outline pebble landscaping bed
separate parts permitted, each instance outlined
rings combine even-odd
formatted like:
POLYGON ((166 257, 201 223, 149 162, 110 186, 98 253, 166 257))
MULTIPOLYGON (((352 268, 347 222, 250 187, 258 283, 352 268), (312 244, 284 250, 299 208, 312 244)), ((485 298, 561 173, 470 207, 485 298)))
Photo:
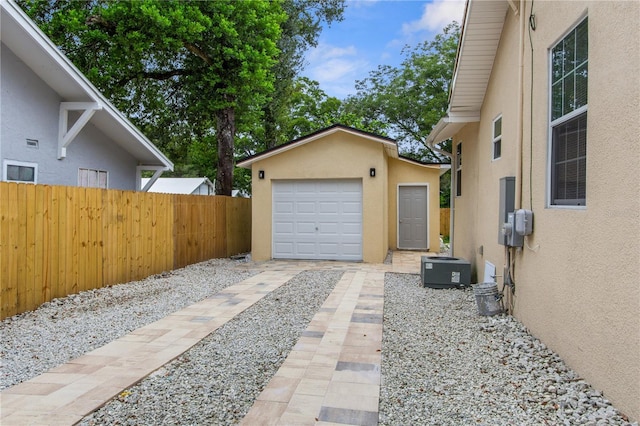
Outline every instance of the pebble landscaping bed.
POLYGON ((482 317, 478 315, 472 290, 439 290, 421 287, 419 276, 403 274, 386 274, 385 286, 382 377, 379 413, 379 425, 415 425, 419 424, 462 425, 628 425, 628 421, 604 397, 564 364, 562 360, 538 340, 531 336, 523 326, 511 316, 482 317))
POLYGON ((32 311, 8 318, 0 323, 0 390, 30 379, 68 361, 100 347, 136 329, 165 317, 169 314, 206 298, 229 286, 255 275, 258 271, 234 268, 241 262, 224 259, 214 259, 133 282, 87 291, 53 300, 32 311))
POLYGON ((83 420, 80 425, 135 425, 142 424, 165 425, 222 425, 238 423, 246 414, 255 400, 276 372, 304 330, 342 275, 335 271, 305 271, 297 275, 285 285, 277 289, 243 312, 179 357, 136 385, 123 392, 115 399, 83 420))
MULTIPOLYGON (((615 409, 604 396, 567 367, 560 358, 527 332, 519 322, 508 316, 483 317, 478 315, 472 290, 437 290, 421 287, 418 275, 387 273, 385 280, 385 291, 379 419, 379 425, 629 425, 626 417, 615 409)), ((192 348, 84 419, 82 425, 193 424, 235 424, 244 416, 341 276, 340 271, 305 271, 240 314, 192 348)), ((241 261, 211 260, 140 281, 82 293, 53 301, 36 310, 7 319, 0 323, 0 389, 20 383, 122 336, 133 330, 216 293, 257 273, 250 263, 237 268, 241 261)))

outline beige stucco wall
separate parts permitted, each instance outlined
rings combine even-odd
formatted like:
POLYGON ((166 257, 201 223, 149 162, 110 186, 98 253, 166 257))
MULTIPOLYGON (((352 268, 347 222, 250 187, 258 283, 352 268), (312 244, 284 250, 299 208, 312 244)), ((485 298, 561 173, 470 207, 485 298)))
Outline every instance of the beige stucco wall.
MULTIPOLYGON (((531 64, 529 39, 525 39, 524 107, 522 195, 521 206, 534 210, 534 233, 526 241, 529 247, 515 251, 515 315, 539 338, 626 414, 637 421, 640 417, 640 183, 637 170, 640 163, 640 80, 636 71, 640 69, 640 2, 535 2, 537 29, 532 34, 534 57, 531 64), (548 109, 548 50, 585 16, 589 16, 589 80, 587 166, 587 206, 583 208, 547 207, 548 109), (534 107, 529 109, 531 95, 534 107), (533 73, 533 89, 529 84, 533 73)), ((463 195, 455 200, 455 255, 472 258, 481 279, 486 259, 495 264, 500 275, 504 259, 504 247, 497 244, 499 180, 503 176, 515 176, 517 171, 518 51, 518 17, 508 10, 502 38, 481 115, 481 122, 465 126, 453 140, 463 140, 463 195), (500 111, 503 115, 502 159, 491 162, 491 122, 500 111), (481 245, 485 255, 478 254, 481 245)), ((532 3, 527 3, 527 17, 532 3)))
POLYGON ((388 215, 389 219, 388 224, 388 234, 389 248, 394 250, 397 249, 398 230, 398 204, 397 206, 398 185, 403 184, 427 184, 429 189, 428 210, 428 242, 430 251, 439 252, 439 236, 440 222, 439 207, 440 203, 439 194, 439 166, 425 166, 411 163, 403 160, 390 158, 389 161, 388 198, 388 215))
POLYGON ((272 255, 272 181, 280 179, 341 179, 354 178, 363 180, 363 262, 381 263, 386 256, 388 244, 387 183, 387 164, 383 144, 343 132, 337 132, 252 164, 252 258, 257 261, 270 259, 272 255), (265 170, 265 179, 258 179, 258 170, 265 170), (376 167, 376 177, 369 177, 369 170, 376 167))

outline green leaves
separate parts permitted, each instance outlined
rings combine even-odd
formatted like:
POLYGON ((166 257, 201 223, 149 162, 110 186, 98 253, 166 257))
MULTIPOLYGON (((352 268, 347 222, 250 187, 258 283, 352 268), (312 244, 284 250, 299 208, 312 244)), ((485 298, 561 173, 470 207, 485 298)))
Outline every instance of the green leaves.
POLYGON ((346 109, 364 117, 377 120, 386 125, 393 137, 399 140, 401 150, 404 154, 427 161, 438 161, 443 160, 423 143, 432 128, 447 110, 449 86, 452 76, 459 34, 459 26, 453 22, 431 41, 426 41, 413 48, 406 47, 402 50, 405 58, 400 67, 380 66, 369 74, 369 78, 356 82, 357 94, 346 100, 346 109))

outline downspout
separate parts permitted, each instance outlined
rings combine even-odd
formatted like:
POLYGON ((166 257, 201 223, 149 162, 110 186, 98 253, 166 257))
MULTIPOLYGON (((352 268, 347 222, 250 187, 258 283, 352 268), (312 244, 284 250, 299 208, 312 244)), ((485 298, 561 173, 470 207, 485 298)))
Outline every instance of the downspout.
MULTIPOLYGON (((522 158, 523 148, 524 107, 523 103, 524 97, 524 50, 525 30, 525 0, 520 0, 519 8, 518 12, 520 20, 519 46, 520 50, 518 61, 518 109, 516 139, 516 178, 514 208, 516 211, 522 207, 522 194, 523 190, 522 175, 523 162, 522 158)), ((505 301, 508 307, 508 313, 512 315, 515 305, 513 298, 515 293, 514 272, 512 268, 514 264, 512 248, 505 246, 505 259, 503 283, 503 291, 509 286, 511 290, 505 301)))
POLYGON ((525 17, 525 0, 520 0, 519 11, 520 25, 519 44, 520 52, 518 62, 518 105, 517 128, 516 135, 517 139, 516 144, 516 174, 515 203, 515 210, 520 209, 522 205, 522 200, 523 184, 522 180, 523 172, 523 158, 522 160, 523 146, 524 111, 523 107, 524 93, 524 54, 525 26, 526 22, 525 17))
MULTIPOLYGON (((454 233, 455 203, 455 194, 452 194, 455 188, 455 183, 454 179, 455 173, 452 167, 450 170, 450 225, 449 229, 450 233, 449 238, 449 255, 453 257, 454 241, 453 237, 454 233)), ((435 152, 439 154, 449 158, 453 167, 453 153, 438 148, 434 145, 430 145, 430 148, 435 152)))

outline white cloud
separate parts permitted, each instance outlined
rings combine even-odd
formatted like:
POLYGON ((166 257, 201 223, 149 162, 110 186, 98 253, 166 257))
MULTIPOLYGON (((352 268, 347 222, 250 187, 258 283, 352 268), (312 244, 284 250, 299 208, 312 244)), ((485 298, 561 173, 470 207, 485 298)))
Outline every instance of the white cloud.
POLYGON ((307 55, 307 64, 304 74, 313 80, 318 81, 325 92, 330 96, 343 97, 352 92, 355 80, 361 78, 370 68, 368 61, 361 56, 353 45, 344 47, 334 46, 324 43, 320 43, 316 48, 311 50, 307 55))
POLYGON ((329 60, 345 56, 353 56, 357 55, 357 49, 353 45, 345 47, 340 47, 328 45, 329 44, 320 43, 317 47, 311 50, 307 57, 310 62, 329 60))
POLYGON ((405 35, 410 35, 419 32, 437 32, 453 21, 462 22, 465 4, 465 0, 435 0, 432 2, 425 4, 422 17, 418 20, 403 24, 402 30, 405 35))

